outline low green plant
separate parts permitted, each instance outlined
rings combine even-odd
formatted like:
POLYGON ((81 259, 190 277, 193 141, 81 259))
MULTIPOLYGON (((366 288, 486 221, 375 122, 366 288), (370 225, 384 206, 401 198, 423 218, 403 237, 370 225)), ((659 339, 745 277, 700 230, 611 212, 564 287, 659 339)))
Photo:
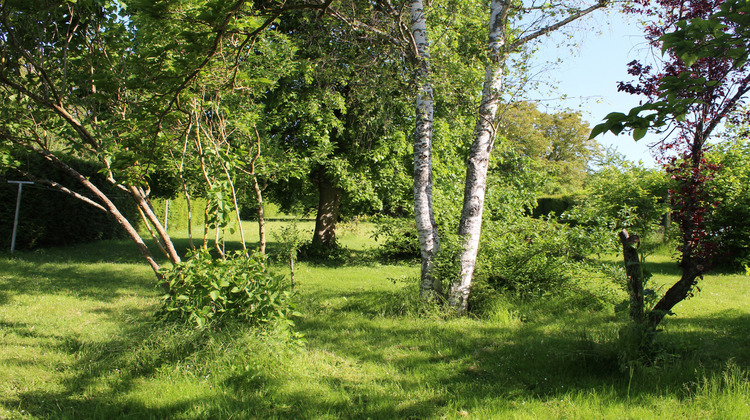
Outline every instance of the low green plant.
POLYGON ((596 267, 589 266, 584 259, 589 255, 607 247, 598 235, 589 235, 585 229, 578 227, 571 227, 551 219, 544 220, 529 218, 523 218, 511 223, 494 222, 486 224, 477 271, 477 277, 484 280, 494 289, 511 291, 523 296, 543 295, 565 290, 562 286, 579 277, 581 272, 596 271, 596 267))
POLYGON ((212 324, 219 324, 230 319, 240 320, 254 326, 258 326, 278 321, 293 327, 292 317, 298 315, 294 310, 292 295, 282 277, 273 275, 267 269, 265 257, 257 252, 247 256, 238 251, 228 259, 214 259, 207 250, 202 249, 195 252, 185 261, 163 272, 170 291, 163 297, 163 304, 160 314, 166 319, 188 320, 201 329, 212 324))
POLYGON ((274 236, 280 246, 279 253, 279 260, 282 261, 286 260, 289 264, 292 290, 295 286, 295 266, 301 246, 304 244, 303 233, 299 228, 296 221, 292 221, 292 222, 283 226, 280 231, 274 234, 274 236))

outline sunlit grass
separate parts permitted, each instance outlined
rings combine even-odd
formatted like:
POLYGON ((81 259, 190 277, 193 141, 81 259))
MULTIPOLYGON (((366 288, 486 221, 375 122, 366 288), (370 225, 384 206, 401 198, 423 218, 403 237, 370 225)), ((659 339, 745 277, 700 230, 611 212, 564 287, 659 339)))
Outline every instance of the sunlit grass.
MULTIPOLYGON (((154 317, 160 293, 152 274, 126 240, 2 256, 0 264, 0 418, 325 418, 521 418, 749 418, 750 312, 746 275, 721 274, 706 276, 697 295, 674 308, 677 316, 667 318, 659 335, 666 357, 656 365, 624 367, 617 338, 624 318, 611 308, 586 307, 577 296, 561 296, 529 301, 499 298, 487 317, 451 318, 419 305, 416 293, 417 264, 386 264, 372 257, 375 244, 369 236, 369 224, 346 228, 339 239, 353 254, 341 265, 298 263, 296 273, 300 318, 295 321, 306 342, 294 343, 283 330, 253 331, 235 325, 212 333, 159 324, 154 317)), ((648 257, 654 284, 673 284, 677 274, 667 254, 648 257)), ((593 278, 580 287, 602 287, 593 278)), ((313 225, 308 221, 299 224, 311 235, 313 225)), ((279 262, 273 269, 285 273, 287 267, 279 262)), ((183 234, 178 233, 180 247, 187 248, 183 234)), ((283 222, 271 222, 271 233, 283 222)), ((250 236, 254 225, 248 222, 246 231, 250 236)))

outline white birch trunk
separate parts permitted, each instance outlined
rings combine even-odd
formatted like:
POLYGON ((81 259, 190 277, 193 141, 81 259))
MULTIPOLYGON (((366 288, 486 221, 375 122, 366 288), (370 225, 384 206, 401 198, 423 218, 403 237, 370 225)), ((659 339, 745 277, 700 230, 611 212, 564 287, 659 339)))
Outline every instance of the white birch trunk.
POLYGON ((426 299, 432 299, 437 295, 442 294, 442 286, 439 280, 433 274, 436 256, 440 248, 440 244, 433 210, 432 187, 432 166, 431 155, 433 127, 433 94, 430 78, 430 59, 427 36, 427 31, 423 0, 413 0, 410 5, 410 27, 415 49, 413 53, 417 66, 415 77, 418 88, 418 92, 416 100, 416 124, 414 136, 414 209, 416 225, 419 238, 422 263, 421 270, 420 295, 426 299))
POLYGON ((501 98, 500 93, 502 85, 503 67, 505 55, 507 14, 511 2, 494 0, 490 4, 490 29, 489 38, 490 60, 485 70, 485 77, 479 113, 467 166, 463 206, 458 232, 462 243, 462 249, 459 256, 460 270, 457 277, 453 279, 450 290, 449 303, 459 314, 466 313, 479 244, 490 154, 493 148, 496 130, 495 121, 501 98))

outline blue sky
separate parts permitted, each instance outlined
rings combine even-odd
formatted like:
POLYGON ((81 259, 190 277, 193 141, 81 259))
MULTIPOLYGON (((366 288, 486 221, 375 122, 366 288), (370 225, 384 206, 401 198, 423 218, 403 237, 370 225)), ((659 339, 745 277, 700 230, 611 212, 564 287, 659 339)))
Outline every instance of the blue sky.
MULTIPOLYGON (((641 98, 617 91, 617 82, 633 79, 627 72, 627 63, 633 60, 646 58, 651 53, 644 39, 641 25, 634 20, 618 13, 600 14, 584 20, 573 30, 572 40, 567 42, 564 36, 557 35, 544 40, 537 57, 538 65, 543 66, 545 62, 562 61, 539 76, 541 81, 557 88, 554 92, 548 92, 544 89, 526 94, 529 99, 538 99, 543 104, 558 108, 562 107, 580 111, 592 127, 601 121, 610 112, 626 112, 631 108, 638 105, 641 98), (572 47, 564 46, 571 42, 577 45, 572 47), (567 95, 567 99, 556 99, 562 95, 567 95)), ((646 145, 658 141, 658 137, 648 135, 636 143, 629 134, 615 136, 610 133, 596 138, 602 145, 614 147, 632 161, 641 161, 647 166, 652 167, 656 165, 646 145)))

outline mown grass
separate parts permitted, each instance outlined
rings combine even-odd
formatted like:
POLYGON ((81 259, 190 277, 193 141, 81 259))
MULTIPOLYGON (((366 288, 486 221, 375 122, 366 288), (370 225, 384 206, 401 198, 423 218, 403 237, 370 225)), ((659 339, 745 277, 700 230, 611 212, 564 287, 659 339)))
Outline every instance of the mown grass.
MULTIPOLYGON (((0 418, 329 418, 750 418, 748 372, 750 361, 750 313, 747 276, 728 274, 707 276, 697 296, 679 305, 659 336, 663 357, 656 365, 624 367, 617 338, 623 319, 610 308, 587 306, 574 293, 532 301, 499 298, 490 317, 450 318, 420 306, 416 298, 417 264, 385 264, 374 258, 367 224, 340 236, 350 253, 335 264, 298 263, 297 274, 298 305, 303 316, 295 322, 306 343, 295 343, 284 330, 250 331, 235 325, 212 333, 158 323, 153 316, 160 296, 152 275, 128 241, 112 242, 2 256, 0 269, 0 418)), ((676 273, 668 256, 653 255, 648 262, 656 285, 674 281, 676 273)), ((283 272, 287 268, 280 262, 275 269, 283 272)))

